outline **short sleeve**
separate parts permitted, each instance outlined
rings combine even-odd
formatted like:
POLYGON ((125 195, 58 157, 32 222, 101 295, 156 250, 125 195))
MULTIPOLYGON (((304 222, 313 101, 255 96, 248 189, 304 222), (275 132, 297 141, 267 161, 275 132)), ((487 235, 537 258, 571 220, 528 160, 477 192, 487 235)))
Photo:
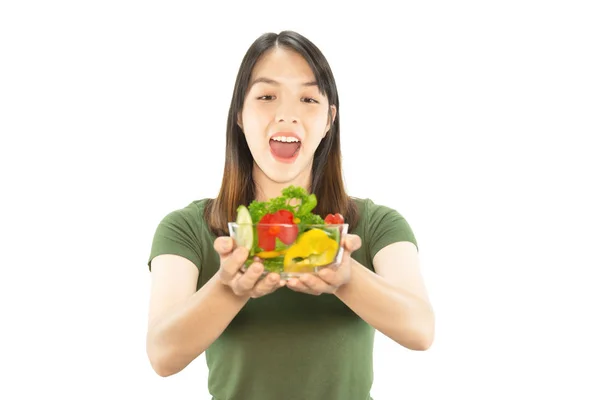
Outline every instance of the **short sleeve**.
POLYGON ((172 254, 181 256, 191 261, 200 271, 201 265, 201 257, 200 244, 194 229, 194 219, 190 212, 194 211, 188 208, 172 211, 161 220, 156 229, 151 246, 150 255, 147 264, 151 270, 151 261, 157 256, 163 254, 172 254))
POLYGON ((369 251, 372 259, 382 249, 388 245, 397 242, 408 241, 418 246, 414 233, 407 221, 400 213, 393 209, 385 206, 375 204, 369 200, 368 208, 369 218, 367 230, 368 234, 368 241, 369 251))

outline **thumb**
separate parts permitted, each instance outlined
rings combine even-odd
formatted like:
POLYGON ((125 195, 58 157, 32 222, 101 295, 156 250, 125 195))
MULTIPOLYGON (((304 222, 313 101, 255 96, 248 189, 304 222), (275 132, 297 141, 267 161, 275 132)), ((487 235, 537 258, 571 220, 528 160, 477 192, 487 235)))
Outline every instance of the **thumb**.
POLYGON ((234 242, 232 238, 227 236, 223 236, 217 238, 214 243, 214 248, 216 252, 221 256, 219 257, 225 257, 229 255, 232 251, 234 247, 234 242))
POLYGON ((343 245, 346 250, 350 252, 353 252, 357 250, 361 247, 362 243, 361 239, 358 235, 352 234, 347 234, 345 238, 344 237, 343 245))

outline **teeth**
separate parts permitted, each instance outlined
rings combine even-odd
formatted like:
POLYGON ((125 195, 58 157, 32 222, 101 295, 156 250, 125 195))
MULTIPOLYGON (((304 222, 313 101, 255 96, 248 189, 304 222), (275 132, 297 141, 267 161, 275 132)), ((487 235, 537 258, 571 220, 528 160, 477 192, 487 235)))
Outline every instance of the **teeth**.
POLYGON ((274 137, 270 139, 281 142, 299 142, 299 140, 295 138, 291 137, 277 136, 279 137, 274 137))

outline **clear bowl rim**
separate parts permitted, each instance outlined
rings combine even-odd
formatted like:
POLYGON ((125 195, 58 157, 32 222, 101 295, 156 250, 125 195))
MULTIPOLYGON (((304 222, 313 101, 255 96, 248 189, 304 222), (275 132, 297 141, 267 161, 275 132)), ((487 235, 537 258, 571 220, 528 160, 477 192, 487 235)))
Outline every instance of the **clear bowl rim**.
POLYGON ((313 227, 327 227, 331 228, 338 227, 345 227, 350 225, 348 223, 338 224, 304 224, 300 223, 296 224, 280 223, 246 223, 228 222, 228 225, 233 226, 263 226, 267 227, 269 226, 290 227, 294 226, 313 227))

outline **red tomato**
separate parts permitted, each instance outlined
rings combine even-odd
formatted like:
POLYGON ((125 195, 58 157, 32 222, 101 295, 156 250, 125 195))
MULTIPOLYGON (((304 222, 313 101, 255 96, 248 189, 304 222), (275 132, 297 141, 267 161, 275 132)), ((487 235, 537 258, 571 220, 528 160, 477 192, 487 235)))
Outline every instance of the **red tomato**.
POLYGON ((334 214, 336 215, 330 214, 328 214, 324 220, 325 224, 343 224, 344 222, 344 217, 339 213, 334 214))
POLYGON ((286 245, 292 244, 295 240, 298 234, 298 226, 293 222, 294 216, 289 210, 280 210, 271 214, 267 214, 262 217, 257 227, 258 235, 258 246, 266 251, 271 251, 275 249, 277 237, 286 245), (271 225, 268 224, 288 224, 291 226, 271 225), (262 226, 261 224, 266 224, 262 226))
POLYGON ((276 236, 273 236, 268 233, 268 228, 264 229, 260 225, 257 227, 258 233, 258 246, 265 251, 271 251, 275 249, 276 245, 276 236))

